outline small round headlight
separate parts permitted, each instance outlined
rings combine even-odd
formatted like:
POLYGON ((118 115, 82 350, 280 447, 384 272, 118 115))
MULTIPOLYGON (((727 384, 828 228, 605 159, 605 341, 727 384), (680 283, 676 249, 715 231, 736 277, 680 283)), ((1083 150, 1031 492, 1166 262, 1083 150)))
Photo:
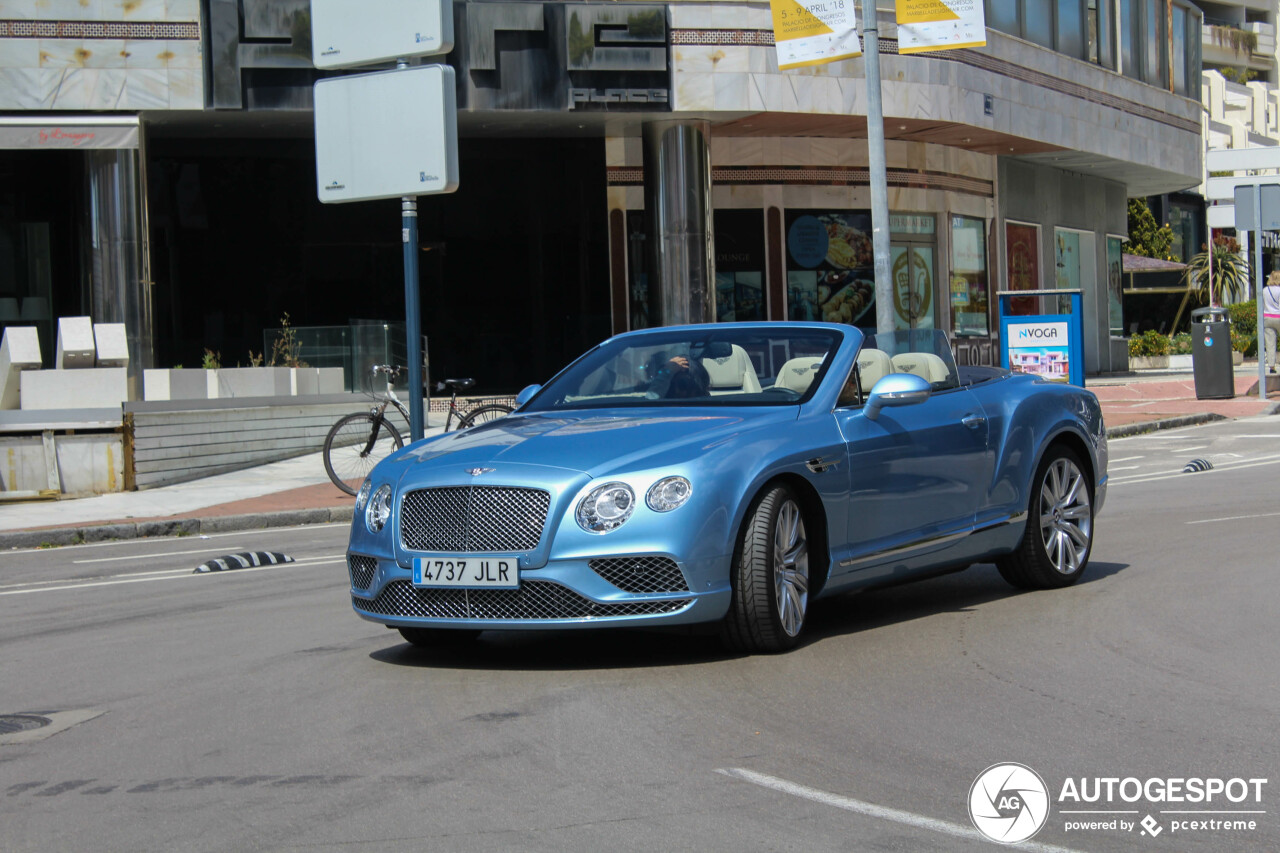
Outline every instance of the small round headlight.
POLYGON ((355 507, 356 514, 364 510, 372 489, 372 485, 370 480, 366 478, 362 484, 356 496, 355 507))
POLYGON ((377 533, 381 531, 388 520, 391 513, 391 500, 392 490, 390 485, 383 484, 374 492, 369 500, 365 514, 366 525, 370 532, 377 533))
POLYGON ((576 513, 577 522, 583 529, 593 533, 607 533, 622 525, 632 514, 635 504, 634 492, 626 483, 612 482, 597 487, 579 502, 576 513))
POLYGON ((678 508, 686 502, 692 493, 690 481, 681 476, 672 476, 663 479, 654 484, 648 491, 646 498, 647 506, 656 512, 668 512, 678 508))

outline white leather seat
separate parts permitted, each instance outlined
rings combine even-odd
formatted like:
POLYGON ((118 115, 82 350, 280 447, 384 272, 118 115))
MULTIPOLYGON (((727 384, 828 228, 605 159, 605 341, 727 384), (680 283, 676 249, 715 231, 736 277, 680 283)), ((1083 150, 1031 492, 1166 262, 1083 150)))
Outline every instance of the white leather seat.
POLYGON ((891 359, 894 372, 911 373, 921 377, 932 383, 945 383, 949 375, 949 370, 942 358, 932 353, 917 352, 895 354, 891 359))
POLYGON ((826 354, 822 355, 794 358, 784 363, 780 369, 774 383, 773 388, 785 388, 802 395, 807 391, 820 367, 826 354))
POLYGON ((869 393, 875 384, 884 376, 894 372, 892 360, 888 354, 881 350, 869 348, 863 348, 859 353, 857 360, 859 372, 861 388, 864 393, 869 393))
POLYGON ((752 362, 745 349, 738 345, 713 345, 708 350, 708 355, 702 358, 701 362, 709 377, 709 391, 711 395, 734 393, 758 393, 762 390, 752 362))

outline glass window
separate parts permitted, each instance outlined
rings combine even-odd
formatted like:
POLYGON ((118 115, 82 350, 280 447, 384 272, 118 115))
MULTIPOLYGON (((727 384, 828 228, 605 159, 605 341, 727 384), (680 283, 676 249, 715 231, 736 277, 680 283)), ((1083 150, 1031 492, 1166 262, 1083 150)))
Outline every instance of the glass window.
MULTIPOLYGON (((1010 290, 1032 290, 1040 288, 1039 254, 1039 226, 1006 222, 1006 253, 1007 275, 1010 290)), ((1015 297, 1010 299, 1010 315, 1029 315, 1038 313, 1038 300, 1034 297, 1015 297)))
POLYGON ((994 29, 1019 37, 1021 33, 1018 17, 1018 0, 986 0, 986 25, 994 29))
POLYGON ((714 211, 716 265, 716 319, 720 322, 765 320, 765 304, 762 284, 764 279, 764 219, 762 210, 729 210, 714 211))
POLYGON ((1188 15, 1187 24, 1188 28, 1186 38, 1187 49, 1186 64, 1188 83, 1187 96, 1197 101, 1201 100, 1201 58, 1202 20, 1195 13, 1188 15))
POLYGON ((989 335, 989 293, 984 219, 953 215, 951 222, 951 266, 949 293, 952 332, 957 335, 989 335))
POLYGON ((1158 0, 1145 0, 1145 17, 1144 38, 1145 48, 1144 75, 1143 79, 1150 84, 1162 87, 1167 87, 1167 65, 1166 61, 1164 4, 1158 0))
POLYGON ((1172 65, 1174 73, 1173 88, 1175 92, 1186 95, 1187 91, 1186 36, 1186 10, 1175 6, 1172 10, 1172 46, 1173 52, 1172 65))
POLYGON ((1083 6, 1081 0, 1057 0, 1057 51, 1078 59, 1086 59, 1083 26, 1083 6))
POLYGON ((870 210, 849 211, 788 210, 786 216, 787 253, 788 320, 817 320, 875 327, 876 320, 873 248, 870 210))
POLYGON ((1114 69, 1113 27, 1112 13, 1113 7, 1111 0, 1088 0, 1087 36, 1088 40, 1088 59, 1109 69, 1114 69))
POLYGON ((1121 20, 1118 41, 1121 50, 1122 72, 1125 76, 1136 78, 1140 77, 1137 61, 1137 35, 1134 8, 1135 0, 1119 0, 1121 20))
POLYGON ((1124 336, 1124 330, 1122 300, 1122 237, 1108 236, 1106 244, 1107 248, 1107 265, 1108 275, 1107 279, 1109 312, 1109 327, 1111 335, 1120 337, 1124 336))
POLYGON ((1053 48, 1053 6, 1051 0, 1024 0, 1025 17, 1024 22, 1024 37, 1028 40, 1049 48, 1053 48))

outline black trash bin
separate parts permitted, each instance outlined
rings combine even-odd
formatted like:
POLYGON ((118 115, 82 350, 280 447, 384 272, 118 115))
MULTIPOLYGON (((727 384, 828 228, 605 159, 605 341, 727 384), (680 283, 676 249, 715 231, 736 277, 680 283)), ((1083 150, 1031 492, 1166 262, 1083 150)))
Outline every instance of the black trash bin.
POLYGON ((1195 388, 1197 399, 1229 399, 1234 397, 1234 368, 1230 334, 1230 319, 1227 310, 1221 307, 1206 307, 1193 310, 1191 316, 1192 357, 1195 388))

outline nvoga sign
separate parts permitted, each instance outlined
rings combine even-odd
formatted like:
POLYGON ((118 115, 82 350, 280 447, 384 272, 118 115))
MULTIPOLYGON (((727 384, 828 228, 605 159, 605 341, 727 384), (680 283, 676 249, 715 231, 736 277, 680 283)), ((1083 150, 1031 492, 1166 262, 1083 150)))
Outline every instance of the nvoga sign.
POLYGON ((1084 385, 1084 373, 1082 333, 1081 291, 1053 290, 1049 291, 1001 291, 1001 344, 1003 366, 1016 373, 1029 373, 1050 381, 1084 385), (1032 295, 1053 297, 1070 296, 1072 308, 1069 314, 1010 316, 1014 295, 1021 296, 1032 295))

